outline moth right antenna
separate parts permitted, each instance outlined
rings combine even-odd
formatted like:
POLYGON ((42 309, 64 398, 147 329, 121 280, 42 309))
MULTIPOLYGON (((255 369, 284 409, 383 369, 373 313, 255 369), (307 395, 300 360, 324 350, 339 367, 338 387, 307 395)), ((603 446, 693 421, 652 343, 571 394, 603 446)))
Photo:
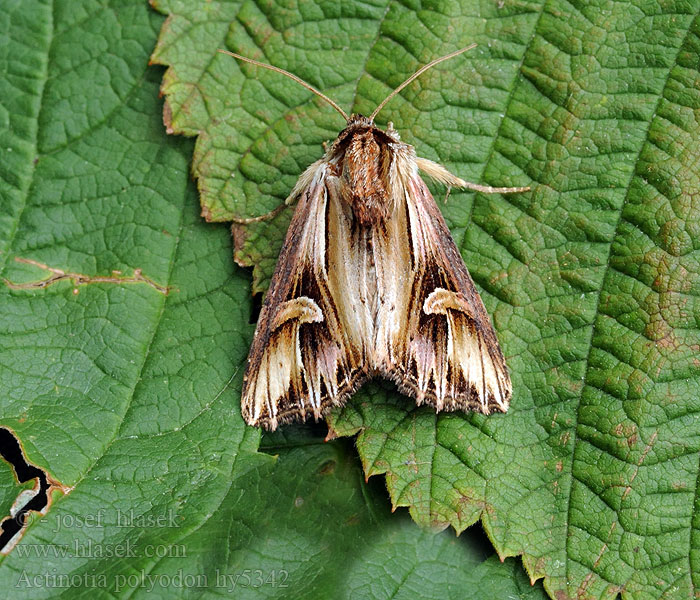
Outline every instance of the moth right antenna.
POLYGON ((342 115, 346 122, 349 122, 349 117, 339 106, 339 105, 327 96, 297 76, 283 69, 264 63, 255 60, 227 50, 219 49, 217 51, 223 54, 229 55, 235 58, 254 65, 271 70, 286 76, 295 81, 327 102, 342 115))
POLYGON ((474 43, 466 47, 436 59, 425 65, 417 71, 401 84, 383 100, 369 117, 370 122, 374 122, 374 119, 381 110, 389 101, 414 80, 427 70, 436 65, 444 61, 459 55, 474 48, 478 45, 474 43))

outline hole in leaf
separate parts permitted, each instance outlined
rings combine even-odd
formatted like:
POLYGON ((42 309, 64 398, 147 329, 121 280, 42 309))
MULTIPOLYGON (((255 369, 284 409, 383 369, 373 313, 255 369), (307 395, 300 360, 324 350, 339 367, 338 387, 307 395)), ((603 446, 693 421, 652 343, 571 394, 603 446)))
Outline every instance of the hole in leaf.
POLYGON ((0 553, 7 554, 19 540, 29 512, 34 511, 41 514, 45 514, 50 504, 50 496, 52 489, 60 489, 64 492, 68 490, 50 477, 46 472, 27 461, 17 438, 12 431, 0 426, 0 455, 12 468, 18 483, 23 483, 33 480, 37 480, 33 490, 24 490, 18 496, 9 516, 5 517, 0 524, 0 553))
POLYGON ((262 293, 257 293, 252 295, 251 310, 249 322, 251 324, 256 324, 258 320, 262 305, 262 293))

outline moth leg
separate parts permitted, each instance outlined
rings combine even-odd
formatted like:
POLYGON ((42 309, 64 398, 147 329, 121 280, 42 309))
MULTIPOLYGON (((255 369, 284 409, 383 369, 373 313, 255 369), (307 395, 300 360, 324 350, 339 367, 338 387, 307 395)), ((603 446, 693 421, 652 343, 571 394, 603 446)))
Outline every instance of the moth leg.
POLYGON ((446 192, 444 200, 444 203, 447 204, 451 191, 452 187, 448 185, 447 187, 446 185, 446 192))
POLYGON ((305 190, 310 186, 313 179, 319 168, 324 163, 323 158, 308 167, 300 177, 289 195, 282 204, 268 213, 257 217, 245 218, 235 218, 231 220, 238 225, 245 225, 269 220, 275 217, 283 211, 286 206, 294 204, 305 190))
POLYGON ((255 217, 245 218, 241 218, 235 217, 231 219, 232 222, 240 225, 244 225, 271 220, 272 219, 282 212, 287 205, 285 201, 277 207, 271 211, 265 214, 255 217))
POLYGON ((495 187, 482 185, 466 181, 454 175, 441 165, 428 159, 416 157, 416 166, 427 175, 439 182, 449 187, 455 187, 468 189, 485 193, 518 193, 531 190, 529 186, 521 187, 495 187))

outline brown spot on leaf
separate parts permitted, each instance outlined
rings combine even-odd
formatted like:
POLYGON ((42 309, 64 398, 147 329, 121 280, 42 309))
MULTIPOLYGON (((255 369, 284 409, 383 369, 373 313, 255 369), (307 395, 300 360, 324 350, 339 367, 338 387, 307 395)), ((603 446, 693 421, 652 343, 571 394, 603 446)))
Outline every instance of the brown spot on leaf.
POLYGON ((631 491, 632 489, 632 484, 636 478, 639 472, 639 470, 645 459, 647 455, 653 446, 658 436, 658 430, 652 434, 652 435, 649 441, 641 455, 638 461, 634 471, 624 492, 621 500, 625 500, 631 491))
POLYGON ((170 135, 174 134, 175 132, 172 126, 172 110, 169 101, 166 99, 163 106, 163 123, 165 127, 167 133, 170 135))
POLYGON ((248 239, 248 228, 244 226, 235 223, 231 225, 231 231, 233 243, 234 259, 239 266, 246 267, 251 265, 243 258, 242 253, 248 239))
POLYGON ((327 460, 319 469, 319 474, 324 475, 328 475, 334 473, 336 466, 336 460, 327 460))
MULTIPOLYGON (((211 222, 214 220, 211 212, 209 208, 206 204, 202 203, 201 208, 200 214, 202 218, 204 218, 207 222, 211 222)), ((205 197, 206 191, 201 189, 201 186, 199 190, 201 198, 205 197)))
MULTIPOLYGON (((38 289, 44 288, 63 280, 73 281, 74 285, 106 284, 145 283, 164 295, 168 294, 169 288, 155 282, 142 274, 141 269, 135 269, 132 276, 121 276, 119 271, 113 271, 110 276, 92 276, 80 273, 67 271, 41 263, 31 259, 16 257, 15 262, 32 265, 51 273, 46 278, 36 281, 17 283, 4 279, 5 284, 11 289, 17 290, 38 289)), ((72 293, 77 294, 79 290, 75 288, 72 293)))

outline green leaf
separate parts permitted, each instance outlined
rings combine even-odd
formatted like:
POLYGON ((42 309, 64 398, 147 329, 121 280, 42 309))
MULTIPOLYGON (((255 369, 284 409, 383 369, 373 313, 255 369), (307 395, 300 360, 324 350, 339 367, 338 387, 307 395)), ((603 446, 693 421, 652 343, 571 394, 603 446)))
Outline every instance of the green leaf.
MULTIPOLYGON (((260 431, 243 426, 239 405, 242 370, 252 334, 249 276, 234 266, 228 228, 203 222, 188 171, 192 143, 164 133, 158 89, 163 71, 146 64, 164 20, 140 0, 101 3, 93 0, 50 2, 5 1, 0 18, 0 139, 3 156, 0 166, 0 424, 15 432, 27 459, 56 481, 47 515, 32 514, 20 542, 0 560, 0 586, 16 598, 216 597, 338 598, 377 574, 375 557, 402 556, 385 570, 392 583, 357 591, 365 598, 407 597, 413 589, 455 597, 478 582, 487 598, 523 583, 522 569, 512 562, 501 570, 496 589, 476 576, 490 565, 473 537, 423 532, 407 519, 391 514, 381 480, 365 484, 352 444, 342 439, 326 444, 312 430, 291 428, 267 438, 259 454, 260 431)), ((0 496, 5 516, 21 490, 7 464, 0 468, 0 496)), ((543 598, 541 586, 526 591, 543 598)))
MULTIPOLYGON (((170 66, 163 87, 168 105, 165 118, 174 131, 197 135, 194 164, 204 214, 213 221, 262 215, 280 204, 305 166, 320 156, 322 140, 333 139, 343 124, 329 106, 281 76, 214 53, 221 46, 294 72, 351 110, 366 113, 421 64, 476 40, 480 47, 423 75, 384 110, 378 121, 390 121, 419 154, 439 161, 464 178, 496 185, 533 183, 532 193, 506 196, 454 194, 443 211, 492 316, 513 376, 515 397, 508 415, 436 415, 383 387, 370 386, 330 420, 335 435, 359 434, 357 445, 367 475, 385 473, 394 506, 407 506, 418 523, 461 530, 480 519, 501 556, 521 555, 532 579, 542 577, 552 597, 630 598, 693 597, 699 593, 698 452, 700 448, 698 231, 699 41, 697 2, 550 2, 466 3, 319 2, 312 4, 158 4, 170 16, 153 59, 170 66)), ((254 266, 254 291, 266 288, 291 210, 269 223, 233 227, 237 262, 254 266)))
POLYGON ((24 495, 26 492, 34 488, 34 481, 18 483, 12 469, 8 463, 2 461, 0 464, 0 481, 6 482, 10 482, 14 479, 16 486, 6 485, 0 487, 0 514, 3 518, 10 515, 12 507, 16 504, 20 509, 26 502, 15 502, 21 494, 21 500, 25 500, 24 495))
POLYGON ((344 584, 346 598, 389 598, 410 600, 416 598, 440 600, 446 598, 479 600, 489 598, 529 599, 538 600, 546 597, 540 586, 532 586, 522 569, 513 559, 508 559, 506 564, 502 565, 495 556, 479 564, 465 552, 462 546, 463 539, 438 535, 426 531, 416 540, 416 530, 407 522, 399 522, 382 530, 373 543, 365 548, 362 561, 355 564, 344 584))

